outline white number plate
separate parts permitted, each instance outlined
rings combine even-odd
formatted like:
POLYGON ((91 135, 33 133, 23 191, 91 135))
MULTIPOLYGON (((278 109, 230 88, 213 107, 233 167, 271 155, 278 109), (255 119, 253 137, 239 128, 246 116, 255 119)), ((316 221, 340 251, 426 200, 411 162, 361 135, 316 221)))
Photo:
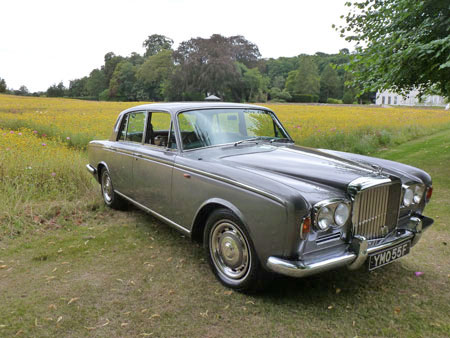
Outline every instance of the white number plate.
POLYGON ((369 270, 373 270, 380 267, 390 263, 408 254, 410 250, 411 242, 407 241, 395 246, 376 253, 369 256, 369 270))

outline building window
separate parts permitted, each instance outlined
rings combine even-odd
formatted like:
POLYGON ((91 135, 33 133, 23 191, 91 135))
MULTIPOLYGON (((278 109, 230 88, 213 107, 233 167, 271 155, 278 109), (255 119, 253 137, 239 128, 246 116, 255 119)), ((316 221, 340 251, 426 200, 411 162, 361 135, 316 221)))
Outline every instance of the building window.
POLYGON ((382 103, 384 106, 385 102, 385 96, 382 96, 382 103))
POLYGON ((389 96, 388 99, 388 105, 392 104, 391 103, 391 96, 389 96))
POLYGON ((398 99, 396 95, 394 98, 394 105, 397 105, 397 101, 398 103, 397 99, 398 99))

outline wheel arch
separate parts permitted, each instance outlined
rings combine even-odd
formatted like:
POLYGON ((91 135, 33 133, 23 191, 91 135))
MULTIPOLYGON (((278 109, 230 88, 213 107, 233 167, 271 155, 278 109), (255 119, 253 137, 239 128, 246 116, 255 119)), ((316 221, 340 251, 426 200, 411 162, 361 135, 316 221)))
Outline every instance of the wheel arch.
POLYGON ((100 184, 101 180, 101 174, 103 169, 106 168, 109 172, 109 168, 107 164, 103 161, 102 161, 98 163, 97 168, 97 180, 100 184))
POLYGON ((240 210, 233 204, 228 201, 218 198, 213 198, 206 201, 200 206, 195 215, 194 220, 192 226, 191 235, 191 239, 196 242, 201 243, 203 242, 203 232, 208 218, 211 213, 215 210, 223 208, 227 209, 233 212, 241 221, 245 227, 248 232, 249 230, 246 224, 245 218, 240 210))

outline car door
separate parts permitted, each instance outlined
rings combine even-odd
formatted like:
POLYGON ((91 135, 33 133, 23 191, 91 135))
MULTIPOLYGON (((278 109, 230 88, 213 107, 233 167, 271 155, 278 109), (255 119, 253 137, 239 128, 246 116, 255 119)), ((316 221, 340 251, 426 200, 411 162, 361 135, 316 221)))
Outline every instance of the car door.
POLYGON ((172 200, 171 191, 173 165, 177 154, 177 146, 170 114, 166 112, 148 112, 145 142, 135 149, 135 159, 133 165, 134 191, 136 201, 155 212, 167 218, 171 218, 173 209, 171 204, 172 200))
POLYGON ((133 198, 133 162, 135 157, 134 155, 136 146, 142 145, 143 140, 147 113, 143 111, 136 111, 125 114, 122 118, 117 140, 111 147, 111 152, 108 163, 108 167, 114 187, 114 189, 127 196, 133 198))

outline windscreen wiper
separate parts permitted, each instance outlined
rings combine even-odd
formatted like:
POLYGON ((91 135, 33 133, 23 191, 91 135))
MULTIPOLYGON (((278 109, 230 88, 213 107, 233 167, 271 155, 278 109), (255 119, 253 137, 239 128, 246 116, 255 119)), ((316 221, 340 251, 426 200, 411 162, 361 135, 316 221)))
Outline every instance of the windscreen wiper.
POLYGON ((234 143, 234 146, 236 146, 245 142, 253 142, 258 141, 264 139, 261 137, 253 137, 255 138, 250 138, 241 140, 234 143))
POLYGON ((288 138, 272 138, 271 140, 270 138, 270 143, 277 142, 292 143, 294 143, 294 141, 288 138))

